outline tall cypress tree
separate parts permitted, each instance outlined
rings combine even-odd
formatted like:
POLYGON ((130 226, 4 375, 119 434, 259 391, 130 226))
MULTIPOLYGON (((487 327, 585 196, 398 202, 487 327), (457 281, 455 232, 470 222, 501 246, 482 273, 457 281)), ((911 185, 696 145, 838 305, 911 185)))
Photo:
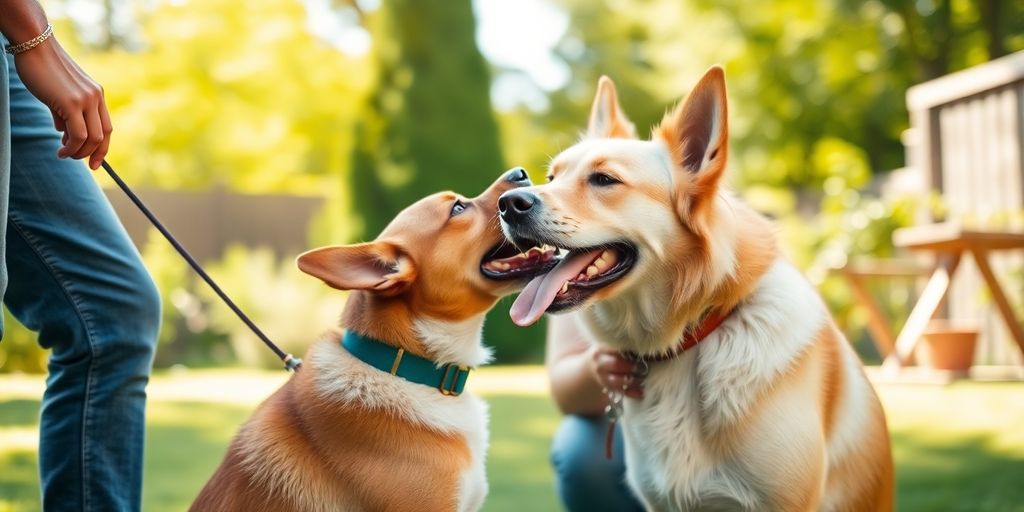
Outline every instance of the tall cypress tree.
MULTIPOLYGON (((373 239, 400 210, 428 193, 449 189, 472 196, 478 193, 495 180, 503 169, 497 126, 490 107, 488 68, 475 43, 475 23, 470 0, 383 0, 371 23, 377 79, 365 106, 357 132, 349 196, 354 216, 363 222, 349 231, 357 241, 373 239)), ((508 316, 509 300, 504 301, 489 314, 484 335, 487 343, 495 347, 500 361, 520 360, 539 351, 543 338, 543 323, 524 330, 513 325, 508 316)))
POLYGON ((351 230, 355 237, 364 240, 375 237, 397 212, 428 193, 448 189, 474 196, 495 179, 503 169, 497 129, 489 101, 490 82, 487 66, 476 45, 474 34, 475 21, 470 0, 382 0, 372 27, 377 80, 357 128, 350 197, 355 216, 362 218, 362 229, 351 230))

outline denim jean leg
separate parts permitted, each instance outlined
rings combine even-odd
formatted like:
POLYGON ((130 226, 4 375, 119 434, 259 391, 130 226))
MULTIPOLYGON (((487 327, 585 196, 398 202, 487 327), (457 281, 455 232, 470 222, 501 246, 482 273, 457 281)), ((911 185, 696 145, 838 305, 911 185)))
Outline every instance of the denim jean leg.
POLYGON ((620 427, 616 428, 614 440, 614 451, 612 459, 606 459, 605 442, 608 423, 604 417, 589 417, 569 415, 564 417, 554 437, 551 452, 551 459, 555 472, 557 493, 565 509, 571 512, 619 512, 642 511, 642 506, 625 483, 625 471, 623 441, 620 427))
POLYGON ((39 461, 44 510, 131 511, 140 509, 144 434, 145 393, 160 322, 159 296, 136 251, 88 169, 79 162, 55 157, 61 141, 48 110, 25 90, 9 60, 12 148, 10 197, 6 242, 10 280, 5 300, 12 313, 28 327, 39 332, 39 344, 52 349, 47 386, 42 402, 39 461))

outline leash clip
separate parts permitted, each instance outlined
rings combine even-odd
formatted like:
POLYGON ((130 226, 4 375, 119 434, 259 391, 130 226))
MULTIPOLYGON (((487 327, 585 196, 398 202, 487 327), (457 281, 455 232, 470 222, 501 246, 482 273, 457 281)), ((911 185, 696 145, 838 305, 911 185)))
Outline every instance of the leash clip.
POLYGON ((291 354, 287 354, 283 361, 285 366, 285 369, 291 372, 296 372, 302 364, 302 359, 295 357, 291 354))

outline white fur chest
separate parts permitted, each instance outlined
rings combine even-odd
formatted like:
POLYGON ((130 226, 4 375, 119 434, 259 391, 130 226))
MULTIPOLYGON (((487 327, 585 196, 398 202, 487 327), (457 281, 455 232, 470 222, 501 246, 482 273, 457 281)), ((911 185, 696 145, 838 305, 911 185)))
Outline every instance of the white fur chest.
POLYGON ((744 486, 739 469, 718 457, 707 443, 702 428, 700 396, 695 376, 696 354, 692 352, 670 362, 662 363, 650 374, 645 383, 645 398, 641 401, 629 399, 626 404, 626 413, 622 423, 626 446, 626 462, 629 484, 640 492, 651 510, 714 510, 713 504, 717 502, 726 510, 741 510, 756 502, 753 492, 744 486))
POLYGON ((465 399, 471 403, 476 411, 471 418, 467 418, 466 427, 463 431, 469 446, 472 461, 470 466, 463 475, 461 481, 458 511, 463 512, 475 511, 480 509, 488 492, 488 485, 486 477, 485 460, 489 440, 488 419, 488 408, 486 402, 472 395, 467 394, 458 398, 465 399))
POLYGON ((310 357, 318 368, 316 389, 327 399, 345 402, 358 402, 373 409, 388 410, 414 424, 422 425, 437 431, 461 435, 467 442, 471 459, 470 465, 460 477, 458 508, 459 512, 479 510, 488 491, 485 469, 485 459, 488 442, 488 408, 486 402, 468 393, 455 397, 442 395, 436 389, 402 380, 370 366, 354 358, 335 341, 333 336, 314 347, 310 357))
POLYGON ((709 441, 747 417, 761 393, 787 371, 800 352, 809 346, 827 318, 827 312, 812 286, 787 262, 778 260, 763 277, 756 290, 724 323, 695 348, 670 361, 655 364, 645 382, 644 400, 627 399, 622 423, 626 446, 627 480, 653 510, 756 510, 759 496, 747 482, 753 480, 743 463, 719 452, 709 441))

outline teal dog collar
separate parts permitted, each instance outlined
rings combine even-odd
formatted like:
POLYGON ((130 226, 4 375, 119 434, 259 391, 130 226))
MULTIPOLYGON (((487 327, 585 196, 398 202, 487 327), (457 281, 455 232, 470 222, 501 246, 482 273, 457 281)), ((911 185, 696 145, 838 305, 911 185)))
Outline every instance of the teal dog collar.
POLYGON ((376 339, 361 335, 347 329, 340 344, 354 356, 373 367, 412 382, 436 388, 445 396, 459 396, 463 391, 471 369, 452 363, 441 365, 417 355, 406 353, 404 349, 392 346, 376 339))

